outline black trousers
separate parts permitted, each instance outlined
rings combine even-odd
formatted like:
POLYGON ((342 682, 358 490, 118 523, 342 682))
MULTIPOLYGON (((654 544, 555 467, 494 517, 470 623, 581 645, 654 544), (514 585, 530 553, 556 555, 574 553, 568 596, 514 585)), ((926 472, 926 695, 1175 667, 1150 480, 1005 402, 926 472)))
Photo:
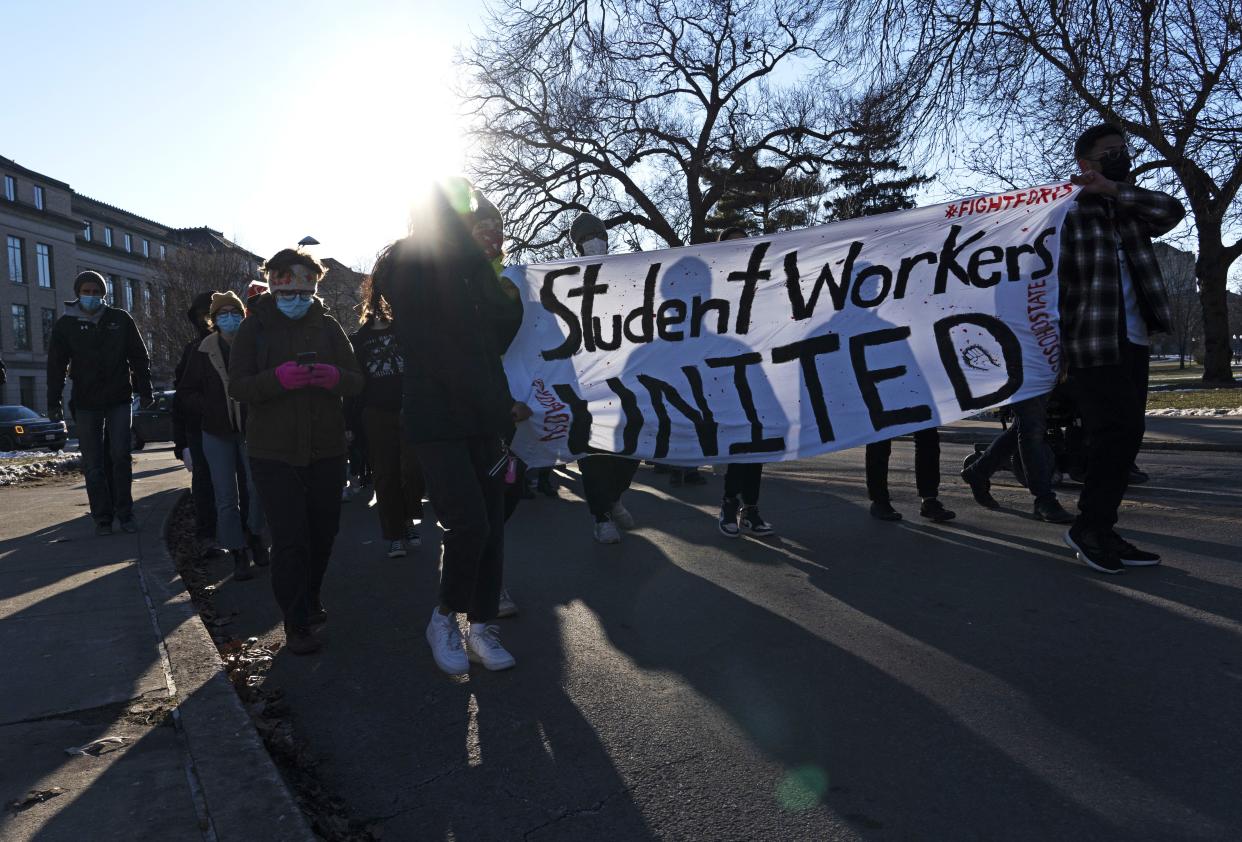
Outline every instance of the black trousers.
POLYGON ((496 617, 503 575, 504 521, 504 467, 493 476, 489 474, 503 456, 500 438, 477 437, 462 440, 422 443, 415 445, 418 462, 422 465, 429 498, 443 531, 441 542, 440 604, 451 611, 467 614, 471 623, 488 622, 496 617))
POLYGON ((297 628, 306 627, 309 613, 319 607, 322 585, 339 525, 341 506, 341 494, 345 479, 345 459, 344 455, 317 460, 306 466, 295 466, 280 461, 250 457, 251 474, 272 536, 271 561, 271 579, 274 594, 287 625, 297 628))
POLYGON ((629 488, 638 466, 638 461, 622 457, 607 455, 597 455, 580 458, 578 463, 582 476, 585 496, 591 513, 598 521, 604 519, 619 500, 622 494, 629 488))
POLYGON ((736 499, 740 496, 742 503, 749 506, 757 505, 759 498, 763 463, 732 463, 727 466, 724 483, 724 497, 736 499))
MULTIPOLYGON (((917 490, 920 497, 929 498, 937 496, 940 479, 940 442, 937 428, 931 427, 914 433, 915 463, 915 473, 917 490)), ((890 502, 888 483, 888 468, 891 451, 891 439, 866 445, 866 482, 869 499, 875 502, 890 502)))
POLYGON ((1144 433, 1149 360, 1149 348, 1122 342, 1121 364, 1087 368, 1072 368, 1068 371, 1067 386, 1082 418, 1087 438, 1085 479, 1079 502, 1079 513, 1075 527, 1092 530, 1110 530, 1116 523, 1120 504, 1127 488, 1130 468, 1141 446, 1144 433))

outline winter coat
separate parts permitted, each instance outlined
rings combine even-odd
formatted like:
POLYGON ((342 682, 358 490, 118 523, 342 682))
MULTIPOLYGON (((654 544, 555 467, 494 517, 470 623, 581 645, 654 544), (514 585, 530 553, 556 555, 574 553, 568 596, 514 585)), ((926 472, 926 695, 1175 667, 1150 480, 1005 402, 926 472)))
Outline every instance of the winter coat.
POLYGON ((179 384, 177 397, 185 411, 187 422, 200 427, 202 431, 216 436, 225 437, 245 430, 245 417, 243 405, 228 395, 228 350, 218 332, 213 332, 201 340, 188 362, 179 384))
POLYGON ((275 460, 298 466, 347 453, 342 398, 360 392, 363 381, 350 342, 337 321, 329 315, 319 299, 314 299, 306 315, 296 321, 280 313, 275 300, 270 293, 257 297, 233 342, 230 360, 228 394, 247 405, 246 440, 250 458, 275 460), (340 371, 340 381, 330 390, 314 387, 286 391, 276 378, 275 369, 285 362, 295 361, 299 353, 315 351, 317 363, 335 365, 340 371))
POLYGON ((512 400, 500 358, 521 323, 521 305, 503 293, 493 268, 472 243, 434 256, 419 253, 411 246, 401 256, 390 288, 383 291, 393 310, 394 321, 405 361, 403 412, 406 439, 415 443, 504 435, 510 429, 512 400))
POLYGON ((151 401, 150 362, 147 349, 130 314, 123 310, 104 305, 98 317, 88 317, 72 303, 54 325, 48 351, 47 375, 49 407, 61 406, 66 370, 73 382, 73 410, 101 410, 130 402, 136 392, 146 404, 151 401))
POLYGON ((180 382, 193 355, 198 352, 198 346, 209 332, 200 328, 196 337, 185 345, 178 363, 174 371, 174 388, 176 392, 173 403, 172 418, 174 452, 179 455, 189 444, 190 436, 199 432, 199 423, 197 417, 189 418, 180 394, 180 382))

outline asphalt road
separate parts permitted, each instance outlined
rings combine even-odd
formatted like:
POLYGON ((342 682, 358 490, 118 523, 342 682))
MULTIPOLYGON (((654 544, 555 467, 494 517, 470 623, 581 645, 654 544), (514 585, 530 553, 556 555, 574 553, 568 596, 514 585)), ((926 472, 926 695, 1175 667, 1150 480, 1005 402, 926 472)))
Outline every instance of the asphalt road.
MULTIPOLYGON (((1242 455, 1161 451, 1143 454, 1152 481, 1134 492, 1121 517, 1124 535, 1165 555, 1165 565, 1105 578, 1075 562, 1061 542, 1061 528, 1033 521, 1024 489, 1002 485, 996 493, 1006 509, 990 513, 973 505, 953 471, 968 450, 958 443, 944 446, 944 500, 960 514, 953 524, 933 525, 917 518, 910 443, 897 443, 892 463, 895 504, 908 518, 896 525, 867 517, 860 450, 767 469, 762 507, 781 537, 727 541, 714 528, 721 478, 702 488, 676 489, 644 467, 626 501, 640 524, 619 546, 596 546, 575 482, 561 489, 562 499, 525 502, 507 529, 507 581, 522 614, 503 623, 503 639, 519 661, 513 671, 452 680, 436 671, 422 635, 436 596, 436 535, 404 561, 384 558, 373 512, 360 500, 348 504, 324 599, 331 615, 324 654, 309 660, 281 653, 268 681, 285 690, 299 729, 322 759, 320 774, 359 817, 379 820, 385 840, 1227 839, 1242 838, 1242 717, 1238 716, 1242 687, 1242 455)), ((273 638, 277 618, 265 575, 234 585, 220 563, 219 609, 237 611, 231 630, 273 638)))

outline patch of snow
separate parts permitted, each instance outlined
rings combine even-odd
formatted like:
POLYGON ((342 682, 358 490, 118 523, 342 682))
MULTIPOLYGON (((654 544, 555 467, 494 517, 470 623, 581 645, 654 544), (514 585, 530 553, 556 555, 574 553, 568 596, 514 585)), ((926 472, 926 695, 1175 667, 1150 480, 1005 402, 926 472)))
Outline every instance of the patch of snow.
POLYGON ((55 453, 25 451, 0 453, 0 486, 12 485, 28 480, 38 479, 79 470, 81 465, 81 455, 77 453, 66 453, 62 451, 55 453))
POLYGON ((1242 416, 1242 406, 1234 408, 1167 408, 1148 410, 1145 414, 1149 417, 1225 417, 1242 416))

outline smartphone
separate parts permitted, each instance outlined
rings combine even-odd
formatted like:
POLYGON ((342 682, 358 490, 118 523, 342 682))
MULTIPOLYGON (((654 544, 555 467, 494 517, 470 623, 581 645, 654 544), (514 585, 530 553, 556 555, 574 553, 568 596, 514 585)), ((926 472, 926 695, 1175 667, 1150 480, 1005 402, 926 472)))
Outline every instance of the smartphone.
POLYGON ((297 353, 296 361, 297 365, 304 366, 310 366, 315 364, 317 360, 317 352, 313 351, 309 351, 305 352, 297 353))

